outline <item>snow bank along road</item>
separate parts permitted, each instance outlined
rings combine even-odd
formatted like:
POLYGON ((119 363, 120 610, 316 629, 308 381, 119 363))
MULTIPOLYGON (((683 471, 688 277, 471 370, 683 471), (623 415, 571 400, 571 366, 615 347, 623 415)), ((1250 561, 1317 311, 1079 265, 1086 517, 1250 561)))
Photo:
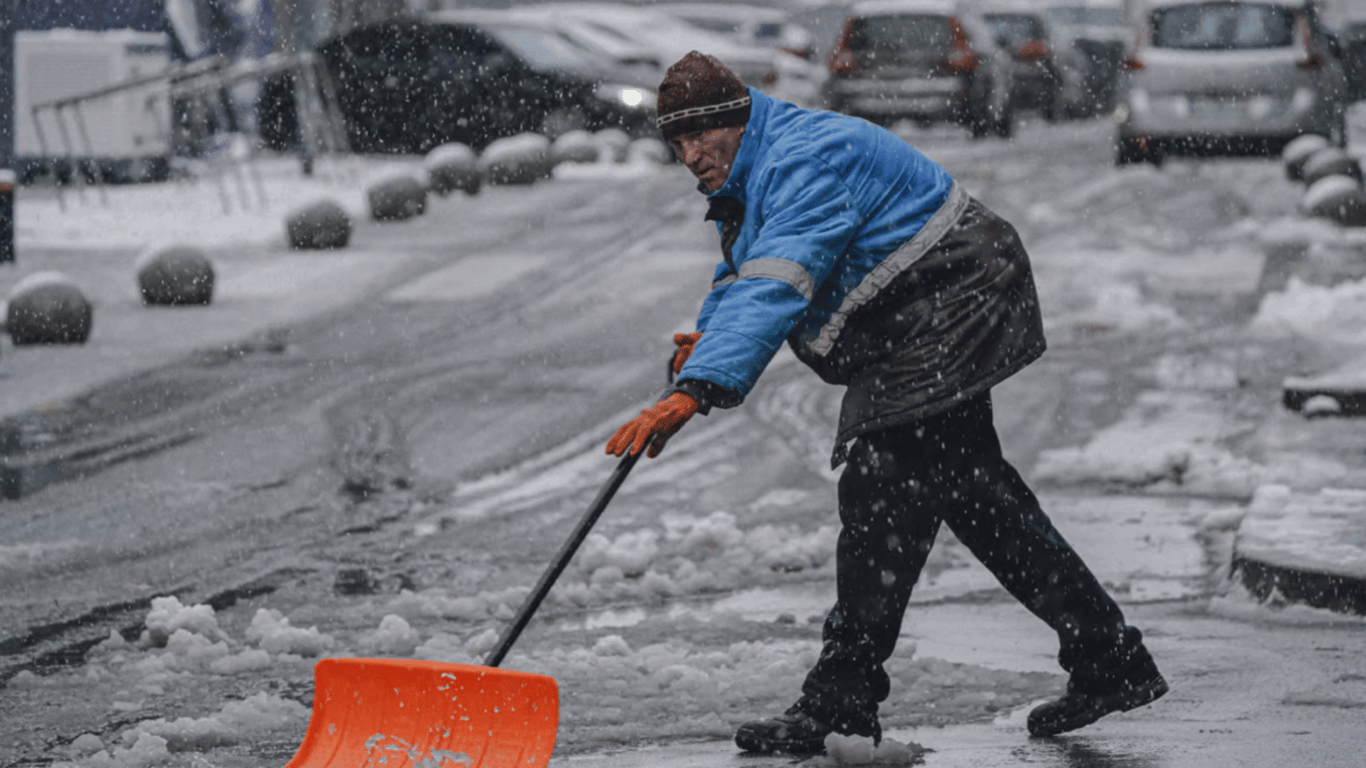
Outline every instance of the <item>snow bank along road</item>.
MULTIPOLYGON (((0 693, 0 764, 283 765, 302 736, 311 699, 311 662, 323 653, 477 660, 612 468, 601 443, 660 388, 670 333, 687 328, 716 258, 701 202, 681 168, 611 181, 576 178, 434 202, 426 217, 399 225, 364 225, 329 277, 345 298, 262 325, 240 304, 246 335, 211 339, 214 349, 141 373, 130 371, 87 396, 54 397, 73 434, 144 430, 175 436, 76 481, 56 482, 0 507, 4 688, 0 693)), ((1047 508, 1145 631, 1175 689, 1161 703, 1045 745, 1026 741, 1022 712, 1064 684, 1052 662, 1053 640, 944 532, 907 620, 884 721, 892 737, 933 747, 926 764, 1157 765, 1300 764, 1311 745, 1318 765, 1355 765, 1366 686, 1359 672, 1361 620, 1330 612, 1260 603, 1227 576, 1239 525, 1255 494, 1363 487, 1361 442, 1345 422, 1309 421, 1279 408, 1280 380, 1331 365, 1351 348, 1350 311, 1331 312, 1333 294, 1315 293, 1317 324, 1287 307, 1308 288, 1267 267, 1267 254, 1287 244, 1320 253, 1356 247, 1343 235, 1293 219, 1295 190, 1270 161, 1175 162, 1161 170, 1109 167, 1102 123, 1024 126, 1015 141, 970 142, 951 130, 907 134, 1020 229, 1034 257, 1052 347, 1044 359, 997 392, 999 426, 1009 453, 1041 489, 1047 508)), ((839 397, 783 355, 745 408, 692 423, 662 458, 639 466, 506 664, 557 677, 564 706, 556 762, 631 766, 735 763, 728 737, 738 722, 788 706, 819 644, 819 620, 833 595, 833 478, 825 459, 839 397)), ((94 338, 89 349, 36 351, 72 365, 117 351, 94 338)), ((30 350, 5 350, 0 369, 21 385, 30 350)), ((235 258, 284 258, 272 244, 235 258)))

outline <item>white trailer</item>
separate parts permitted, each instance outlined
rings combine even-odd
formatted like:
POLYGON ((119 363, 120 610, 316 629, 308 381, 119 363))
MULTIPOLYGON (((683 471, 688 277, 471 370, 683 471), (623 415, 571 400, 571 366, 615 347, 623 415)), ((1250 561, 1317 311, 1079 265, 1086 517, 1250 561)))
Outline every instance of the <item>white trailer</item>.
POLYGON ((15 156, 21 169, 82 162, 136 181, 156 174, 170 164, 171 136, 166 81, 163 76, 171 66, 169 41, 164 33, 127 30, 91 31, 58 29, 15 33, 15 156), (145 79, 146 86, 126 87, 145 79))

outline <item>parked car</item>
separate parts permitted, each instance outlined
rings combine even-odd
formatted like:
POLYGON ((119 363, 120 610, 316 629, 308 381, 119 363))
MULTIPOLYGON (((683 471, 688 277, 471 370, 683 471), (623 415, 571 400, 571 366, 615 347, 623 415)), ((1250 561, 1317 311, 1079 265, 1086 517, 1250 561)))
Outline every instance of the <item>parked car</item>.
POLYGON ((816 58, 815 36, 810 30, 792 20, 787 11, 776 7, 736 3, 701 2, 697 3, 671 3, 652 4, 651 9, 663 11, 700 28, 724 37, 741 46, 777 53, 773 58, 778 75, 777 85, 766 89, 770 95, 805 106, 814 106, 818 103, 820 86, 827 74, 825 68, 816 58))
POLYGON ((439 12, 444 19, 456 14, 463 18, 467 16, 476 20, 510 22, 534 25, 554 31, 568 41, 587 57, 606 62, 628 79, 657 87, 670 63, 663 60, 658 50, 609 28, 594 27, 576 15, 557 12, 555 4, 534 4, 495 9, 467 9, 439 12))
POLYGON ((1069 3, 1048 6, 1045 11, 1061 81, 1061 109, 1070 117, 1082 117, 1111 112, 1116 104, 1117 86, 1123 62, 1133 46, 1135 31, 1127 19, 1123 0, 1073 0, 1069 3))
POLYGON ((1344 67, 1348 81, 1351 101, 1366 100, 1366 21, 1353 20, 1344 24, 1338 31, 1338 38, 1343 54, 1344 67))
POLYGON ((652 135, 656 93, 645 85, 618 81, 601 63, 582 56, 571 44, 550 32, 532 25, 475 23, 433 16, 428 18, 395 20, 362 26, 320 44, 318 50, 334 80, 351 147, 356 152, 422 154, 443 143, 460 142, 479 150, 496 139, 527 132, 558 133, 573 128, 594 130, 617 126, 635 135, 652 135))
POLYGON ((715 56, 736 73, 744 83, 768 93, 777 86, 780 77, 775 56, 782 55, 770 50, 740 45, 723 36, 698 27, 680 18, 648 6, 630 6, 608 3, 578 2, 557 2, 544 4, 538 11, 552 16, 567 26, 573 24, 571 35, 629 42, 653 51, 666 69, 694 49, 715 56))
POLYGON ((1014 108, 1035 109, 1047 120, 1057 119, 1063 112, 1061 100, 1062 82, 1045 13, 1034 4, 1017 0, 1013 2, 996 2, 982 7, 983 17, 990 29, 994 40, 1005 49, 1012 59, 1011 99, 1014 108))
POLYGON ((853 4, 827 63, 831 73, 822 90, 827 107, 885 125, 907 118, 923 124, 952 121, 969 127, 975 137, 1012 135, 1014 118, 1010 96, 1011 58, 994 40, 983 18, 952 0, 864 0, 853 4))
POLYGON ((1313 0, 1194 2, 1190 0, 1147 0, 1134 53, 1127 62, 1122 101, 1116 112, 1115 163, 1160 162, 1169 154, 1279 153, 1288 141, 1306 132, 1324 135, 1336 146, 1345 144, 1348 86, 1336 43, 1320 25, 1313 0))
POLYGON ((791 20, 788 14, 780 8, 739 3, 699 2, 695 3, 662 3, 651 6, 683 19, 696 26, 727 37, 740 44, 751 46, 773 48, 808 61, 815 57, 815 39, 811 31, 791 20))

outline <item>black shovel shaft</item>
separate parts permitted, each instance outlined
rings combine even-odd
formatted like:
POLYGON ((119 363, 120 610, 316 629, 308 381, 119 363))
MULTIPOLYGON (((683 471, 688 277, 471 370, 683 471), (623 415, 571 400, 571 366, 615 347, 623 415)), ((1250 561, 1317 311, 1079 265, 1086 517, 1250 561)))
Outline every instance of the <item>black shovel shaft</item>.
POLYGON ((563 545, 548 569, 544 572, 539 581, 517 612, 512 622, 504 632, 486 661, 487 666, 498 667, 537 609, 586 537, 597 520, 626 478, 631 469, 645 451, 643 446, 640 451, 634 454, 628 451, 623 457, 569 538, 563 545))

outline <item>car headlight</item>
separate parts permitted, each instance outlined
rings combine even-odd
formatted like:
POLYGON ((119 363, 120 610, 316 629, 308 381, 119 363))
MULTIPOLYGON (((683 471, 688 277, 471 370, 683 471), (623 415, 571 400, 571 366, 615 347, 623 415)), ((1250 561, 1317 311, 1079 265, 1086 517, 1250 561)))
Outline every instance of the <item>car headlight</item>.
POLYGON ((655 91, 642 87, 607 83, 597 86, 596 93, 598 98, 633 109, 651 110, 657 107, 657 95, 655 91))

